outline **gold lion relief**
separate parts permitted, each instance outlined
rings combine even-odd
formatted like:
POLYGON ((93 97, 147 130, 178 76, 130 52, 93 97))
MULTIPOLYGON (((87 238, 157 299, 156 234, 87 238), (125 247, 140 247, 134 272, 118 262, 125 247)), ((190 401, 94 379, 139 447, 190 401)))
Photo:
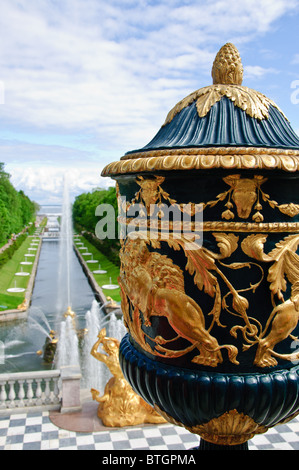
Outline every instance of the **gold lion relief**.
MULTIPOLYGON (((296 339, 291 334, 298 324, 299 300, 299 257, 296 253, 299 243, 299 234, 290 235, 280 241, 270 253, 266 254, 263 249, 268 236, 261 233, 249 235, 239 245, 239 237, 232 233, 212 232, 220 252, 215 252, 203 246, 198 246, 193 249, 186 248, 190 244, 184 237, 164 239, 159 232, 158 237, 152 240, 149 231, 146 229, 134 238, 130 235, 122 243, 120 253, 121 265, 119 283, 121 288, 122 306, 125 323, 135 341, 146 351, 154 355, 166 358, 180 357, 194 350, 200 352, 191 359, 194 363, 215 367, 223 362, 222 350, 227 349, 229 362, 238 365, 239 350, 232 344, 221 345, 213 333, 214 324, 222 328, 227 328, 224 315, 234 315, 235 325, 228 330, 233 339, 241 333, 243 352, 254 346, 258 346, 253 363, 259 367, 274 367, 277 363, 276 358, 290 361, 299 359, 299 351, 288 354, 279 354, 274 347, 286 338, 296 339), (192 298, 186 294, 183 271, 168 257, 157 252, 161 247, 161 243, 167 243, 170 248, 176 251, 182 250, 186 258, 185 270, 189 273, 198 289, 212 298, 214 303, 211 311, 207 312, 192 298), (267 278, 273 309, 264 325, 249 314, 250 306, 246 293, 255 292, 265 278, 264 264, 269 263, 267 278), (149 334, 153 318, 158 316, 166 318, 176 337, 166 339, 159 335, 153 338, 149 334), (260 274, 254 283, 248 280, 248 275, 243 277, 248 284, 236 289, 229 279, 229 271, 249 269, 254 267, 260 274), (226 262, 239 247, 248 257, 247 261, 226 262), (190 345, 178 350, 172 343, 179 339, 185 339, 190 345), (287 280, 292 289, 291 297, 286 300, 287 280)), ((297 214, 297 206, 291 203, 280 205, 260 188, 268 180, 260 175, 249 178, 243 178, 239 175, 229 175, 223 181, 230 186, 229 190, 218 195, 216 200, 203 203, 203 208, 212 207, 221 202, 227 207, 225 219, 232 212, 234 203, 240 218, 249 218, 253 208, 257 211, 252 217, 256 222, 263 221, 261 200, 291 217, 297 214)), ((145 202, 148 215, 150 205, 155 201, 173 203, 183 208, 184 204, 179 204, 166 192, 161 188, 164 178, 155 177, 149 181, 142 179, 137 181, 141 188, 130 204, 145 202)))
POLYGON ((187 268, 194 277, 195 284, 215 299, 213 309, 205 315, 199 305, 185 293, 183 273, 167 256, 149 250, 144 239, 128 240, 122 248, 121 258, 122 262, 120 279, 123 312, 125 323, 134 338, 142 348, 154 355, 170 358, 179 357, 195 349, 200 353, 191 360, 195 363, 215 367, 223 362, 221 349, 227 349, 229 360, 238 366, 238 349, 232 344, 220 345, 211 331, 216 322, 218 326, 225 327, 220 320, 220 314, 224 311, 239 318, 241 324, 236 323, 230 330, 231 336, 236 338, 240 330, 243 338, 243 352, 257 344, 254 364, 259 367, 271 367, 277 364, 275 357, 290 361, 299 359, 299 352, 288 354, 280 354, 274 351, 275 346, 288 337, 295 339, 291 334, 298 324, 299 316, 299 257, 293 250, 299 245, 299 236, 293 235, 280 242, 270 254, 266 255, 262 250, 266 237, 260 234, 247 237, 241 245, 244 252, 257 259, 273 263, 268 272, 273 308, 264 327, 258 320, 248 315, 249 302, 240 292, 252 290, 253 292, 258 288, 264 277, 263 269, 256 263, 238 263, 224 264, 221 258, 231 254, 238 244, 234 234, 213 234, 219 240, 220 254, 211 252, 203 247, 195 251, 185 253, 188 259, 187 268), (217 261, 227 268, 234 269, 244 269, 254 265, 260 269, 261 276, 259 281, 240 291, 236 290, 218 266, 217 261), (141 326, 150 327, 153 316, 165 317, 177 336, 167 340, 161 336, 149 337, 141 326), (192 344, 183 350, 171 350, 168 344, 182 337, 192 344), (286 289, 285 275, 292 284, 291 297, 285 301, 282 291, 286 289), (226 283, 228 290, 225 294, 221 293, 218 277, 226 283), (156 344, 153 350, 146 339, 146 337, 156 344), (210 326, 206 326, 206 319, 212 316, 210 326), (230 308, 227 303, 228 296, 232 298, 230 308))
POLYGON ((201 353, 193 358, 192 362, 214 367, 223 362, 221 349, 228 349, 231 362, 238 364, 236 359, 237 349, 231 345, 219 345, 217 340, 206 328, 204 315, 199 305, 185 293, 183 275, 181 269, 173 263, 171 259, 166 256, 155 252, 151 253, 143 239, 128 240, 121 254, 123 272, 119 279, 122 295, 122 307, 126 325, 130 327, 130 331, 135 340, 146 350, 153 354, 171 358, 181 356, 196 348, 201 353), (145 341, 146 335, 141 328, 142 325, 140 315, 142 316, 145 326, 151 326, 151 317, 156 316, 162 316, 166 317, 171 327, 178 335, 174 338, 167 340, 159 336, 150 339, 156 343, 155 351, 151 349, 145 341), (166 348, 166 344, 174 341, 179 338, 183 338, 190 342, 191 346, 183 350, 177 351, 166 348), (129 311, 129 302, 132 306, 133 316, 131 319, 129 311))

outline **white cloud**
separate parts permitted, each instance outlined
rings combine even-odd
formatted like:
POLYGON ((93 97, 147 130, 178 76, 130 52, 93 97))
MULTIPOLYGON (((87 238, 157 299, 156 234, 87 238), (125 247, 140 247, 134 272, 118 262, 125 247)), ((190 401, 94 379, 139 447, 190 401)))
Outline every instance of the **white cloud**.
POLYGON ((244 67, 244 78, 261 78, 267 74, 275 74, 279 73, 279 71, 273 68, 265 68, 257 65, 253 66, 248 65, 244 67))
POLYGON ((196 76, 200 87, 200 74, 210 74, 212 60, 224 37, 239 36, 267 31, 275 20, 293 8, 297 2, 293 1, 246 0, 242 2, 234 0, 201 1, 200 5, 194 1, 182 2, 174 1, 170 9, 168 0, 153 4, 146 1, 134 2, 91 0, 66 0, 57 4, 43 0, 11 0, 7 2, 2 1, 0 24, 1 32, 1 78, 5 83, 5 105, 1 110, 2 117, 13 122, 23 122, 43 128, 50 126, 84 131, 90 128, 111 145, 113 141, 132 143, 138 125, 141 140, 147 137, 146 129, 152 129, 151 123, 161 124, 170 107, 186 93, 193 91, 196 76), (167 88, 173 91, 165 95, 165 88, 156 86, 163 80, 167 82, 167 88))
MULTIPOLYGON (((96 168, 98 176, 104 164, 103 153, 115 154, 113 159, 120 159, 122 152, 141 147, 149 142, 162 124, 169 110, 188 93, 211 83, 210 72, 215 54, 224 42, 231 41, 242 47, 249 41, 269 31, 278 19, 294 10, 299 4, 299 0, 242 0, 201 0, 162 0, 153 2, 148 0, 66 0, 62 1, 36 0, 0 0, 1 13, 0 20, 0 78, 5 88, 5 104, 0 106, 0 123, 2 131, 6 128, 15 130, 15 142, 0 140, 1 160, 12 164, 11 172, 19 185, 24 184, 33 192, 34 188, 54 194, 59 185, 56 171, 47 174, 57 182, 49 182, 34 169, 39 165, 48 169, 51 165, 58 171, 63 167, 75 168, 78 162, 85 161, 86 168, 96 168), (49 135, 48 144, 44 146, 32 141, 25 146, 18 132, 49 135), (85 142, 80 145, 80 139, 73 145, 58 145, 54 137, 51 143, 51 134, 64 136, 84 136, 85 142), (21 178, 21 167, 26 170, 21 178)), ((259 78, 276 70, 253 64, 244 68, 248 76, 259 78)), ((77 188, 86 188, 97 182, 87 177, 80 182, 74 173, 77 188)))
POLYGON ((48 165, 39 167, 34 166, 25 168, 15 167, 16 168, 8 167, 12 174, 11 181, 17 189, 22 188, 29 197, 40 204, 52 204, 56 203, 61 204, 63 194, 64 176, 68 177, 70 194, 72 199, 83 192, 89 192, 98 187, 102 188, 106 188, 115 184, 109 179, 101 178, 100 173, 97 167, 79 168, 73 168, 63 167, 59 168, 48 165))

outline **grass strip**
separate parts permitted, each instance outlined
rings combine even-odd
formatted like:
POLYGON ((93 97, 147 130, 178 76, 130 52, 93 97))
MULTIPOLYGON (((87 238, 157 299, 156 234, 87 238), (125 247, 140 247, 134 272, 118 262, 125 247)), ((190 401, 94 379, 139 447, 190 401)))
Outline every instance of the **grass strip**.
MULTIPOLYGON (((10 288, 17 287, 26 289, 30 280, 30 276, 33 268, 35 258, 37 251, 29 250, 29 248, 38 248, 38 246, 30 246, 34 239, 34 237, 27 237, 20 247, 15 252, 10 260, 5 263, 5 265, 0 268, 0 312, 6 310, 15 309, 24 301, 25 297, 26 291, 18 293, 10 293, 6 291, 10 288), (19 264, 23 261, 26 261, 25 255, 30 253, 34 255, 34 257, 27 257, 27 261, 33 263, 29 265, 25 265, 19 264), (16 273, 24 271, 30 274, 29 276, 17 276, 16 273)), ((38 243, 41 243, 40 239, 38 243)))
POLYGON ((75 243, 77 248, 81 255, 85 252, 92 253, 88 256, 82 256, 84 260, 87 261, 92 259, 97 261, 97 263, 86 263, 92 273, 98 285, 102 288, 103 292, 106 297, 110 297, 117 302, 121 302, 120 292, 120 288, 112 290, 108 289, 103 289, 102 286, 112 283, 118 285, 117 280, 120 272, 120 268, 107 259, 108 258, 95 247, 83 236, 79 236, 75 238, 75 243), (84 246, 88 248, 87 250, 80 250, 79 248, 80 246, 76 244, 76 241, 82 242, 84 246), (108 272, 104 274, 99 274, 93 273, 94 270, 98 270, 100 269, 108 272))

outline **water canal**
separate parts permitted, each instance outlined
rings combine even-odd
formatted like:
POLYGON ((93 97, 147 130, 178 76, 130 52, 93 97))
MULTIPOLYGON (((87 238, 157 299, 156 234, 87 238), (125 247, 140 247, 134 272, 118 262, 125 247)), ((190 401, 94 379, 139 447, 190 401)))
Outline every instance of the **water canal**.
MULTIPOLYGON (((5 356, 4 364, 0 364, 0 373, 39 370, 51 368, 51 365, 44 364, 42 357, 37 355, 37 351, 43 349, 47 334, 51 328, 57 331, 59 324, 63 319, 63 314, 67 307, 62 298, 58 296, 60 279, 58 271, 60 251, 59 239, 44 239, 42 245, 29 314, 27 320, 14 321, 1 324, 0 333, 0 339, 4 344, 5 356)), ((74 251, 71 251, 70 268, 72 291, 72 309, 76 312, 79 329, 84 327, 86 313, 91 306, 94 299, 94 295, 74 251)))
POLYGON ((105 326, 107 335, 120 340, 125 333, 125 328, 121 319, 116 317, 113 311, 107 315, 103 313, 103 305, 99 305, 95 298, 94 293, 82 268, 73 248, 74 239, 72 229, 71 212, 66 185, 61 213, 57 213, 57 207, 54 211, 49 208, 43 213, 47 216, 47 237, 43 237, 28 316, 25 320, 7 322, 0 325, 0 340, 4 346, 4 360, 0 360, 0 373, 26 372, 56 368, 67 365, 78 366, 81 370, 83 388, 96 388, 102 393, 110 374, 107 368, 90 356, 91 346, 96 342, 99 331, 105 326), (50 364, 44 361, 43 353, 45 344, 51 330, 55 330, 55 336, 58 340, 55 358, 50 364), (75 314, 75 321, 69 315, 66 319, 64 315, 69 306, 75 314))

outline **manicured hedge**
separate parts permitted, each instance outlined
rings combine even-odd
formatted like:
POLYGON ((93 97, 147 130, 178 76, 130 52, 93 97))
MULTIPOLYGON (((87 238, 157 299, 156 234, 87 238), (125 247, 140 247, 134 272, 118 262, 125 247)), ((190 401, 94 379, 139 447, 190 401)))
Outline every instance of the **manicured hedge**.
POLYGON ((107 259, 119 267, 120 265, 120 260, 119 256, 120 244, 118 240, 114 241, 114 245, 112 247, 110 240, 99 240, 96 236, 91 233, 87 231, 83 227, 78 224, 75 224, 75 229, 80 233, 96 248, 105 255, 107 259))
POLYGON ((32 234, 35 229, 34 225, 33 225, 27 229, 27 232, 20 235, 16 238, 12 244, 3 251, 0 255, 0 267, 2 267, 5 263, 11 259, 16 250, 21 246, 28 236, 28 234, 32 234))

